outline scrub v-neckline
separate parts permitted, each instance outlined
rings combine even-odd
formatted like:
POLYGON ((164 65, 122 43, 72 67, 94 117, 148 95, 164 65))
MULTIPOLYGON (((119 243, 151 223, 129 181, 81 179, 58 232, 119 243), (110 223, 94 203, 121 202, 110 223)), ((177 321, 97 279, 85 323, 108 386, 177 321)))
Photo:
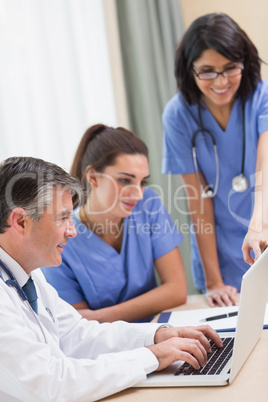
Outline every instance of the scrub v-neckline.
POLYGON ((233 104, 231 112, 225 129, 223 129, 214 116, 202 100, 201 101, 201 109, 200 107, 201 118, 204 129, 206 128, 204 122, 205 120, 206 122, 206 114, 208 118, 209 117, 212 122, 213 126, 216 126, 217 130, 216 131, 221 133, 222 135, 226 135, 232 125, 232 122, 236 113, 237 113, 238 104, 239 104, 238 100, 236 99, 233 104), (202 110, 203 112, 203 117, 202 114, 202 110))
POLYGON ((94 237, 95 241, 99 243, 101 247, 101 249, 109 248, 111 253, 115 253, 117 256, 121 256, 123 255, 124 247, 125 249, 126 238, 127 228, 126 230, 127 222, 127 218, 123 218, 123 235, 121 249, 119 253, 113 246, 112 246, 97 235, 91 230, 82 222, 76 217, 76 218, 80 224, 81 223, 85 226, 86 230, 90 233, 90 235, 94 237))

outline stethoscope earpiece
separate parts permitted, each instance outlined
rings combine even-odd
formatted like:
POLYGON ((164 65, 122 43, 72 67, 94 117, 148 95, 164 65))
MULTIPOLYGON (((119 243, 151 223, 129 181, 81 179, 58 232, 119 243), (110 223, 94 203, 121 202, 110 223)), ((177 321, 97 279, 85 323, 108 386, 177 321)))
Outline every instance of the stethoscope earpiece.
POLYGON ((201 197, 204 198, 202 199, 213 198, 215 194, 214 193, 212 189, 210 187, 207 191, 203 190, 201 194, 201 197))

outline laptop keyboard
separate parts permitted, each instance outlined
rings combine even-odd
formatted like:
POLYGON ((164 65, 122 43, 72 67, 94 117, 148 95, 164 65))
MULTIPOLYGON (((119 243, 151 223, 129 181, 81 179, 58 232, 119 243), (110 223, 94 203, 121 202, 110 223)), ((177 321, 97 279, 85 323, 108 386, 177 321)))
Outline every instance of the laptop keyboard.
POLYGON ((223 344, 223 348, 217 348, 214 342, 210 341, 211 347, 211 353, 208 354, 208 360, 206 365, 198 370, 194 369, 193 366, 186 362, 179 368, 175 375, 215 375, 220 374, 229 360, 232 355, 233 346, 234 342, 234 337, 230 338, 222 338, 223 344))

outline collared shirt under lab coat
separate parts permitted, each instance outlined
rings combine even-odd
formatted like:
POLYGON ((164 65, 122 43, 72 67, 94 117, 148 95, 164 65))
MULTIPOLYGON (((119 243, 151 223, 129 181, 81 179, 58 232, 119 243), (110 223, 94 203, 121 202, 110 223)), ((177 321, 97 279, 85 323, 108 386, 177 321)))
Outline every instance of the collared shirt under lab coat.
MULTIPOLYGON (((15 289, 6 285, 4 281, 0 279, 0 321, 1 325, 0 338, 0 401, 11 402, 17 401, 38 402, 44 401, 67 402, 94 401, 131 386, 145 379, 147 374, 153 371, 159 366, 155 357, 146 346, 153 344, 155 331, 159 328, 159 324, 131 324, 120 322, 100 324, 95 321, 89 321, 82 319, 78 312, 67 303, 60 299, 55 289, 47 283, 41 271, 37 269, 31 273, 36 286, 38 297, 38 317, 42 330, 39 325, 35 315, 21 299, 15 289)), ((27 281, 25 274, 21 267, 0 248, 0 257, 18 280, 21 286, 27 281)), ((4 280, 8 279, 5 273, 1 270, 4 280)))

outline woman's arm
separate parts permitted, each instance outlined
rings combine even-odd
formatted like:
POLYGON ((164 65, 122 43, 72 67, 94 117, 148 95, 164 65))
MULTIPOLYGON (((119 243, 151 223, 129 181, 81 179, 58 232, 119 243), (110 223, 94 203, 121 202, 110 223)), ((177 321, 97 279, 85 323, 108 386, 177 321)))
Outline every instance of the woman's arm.
MULTIPOLYGON (((210 306, 215 306, 215 302, 220 306, 236 304, 236 295, 237 291, 234 287, 225 285, 222 278, 220 270, 217 252, 216 236, 214 216, 214 210, 213 201, 211 198, 203 199, 201 196, 201 192, 198 180, 195 173, 181 175, 181 177, 187 197, 188 209, 192 221, 196 230, 195 234, 200 254, 204 269, 207 293, 206 295, 210 306)), ((204 188, 207 184, 202 174, 200 172, 200 178, 204 188)))
POLYGON ((134 321, 152 316, 164 310, 177 306, 186 302, 187 294, 187 290, 186 279, 181 256, 177 247, 170 252, 155 260, 155 266, 161 281, 161 285, 137 297, 110 307, 104 308, 97 310, 91 310, 86 301, 74 304, 73 305, 83 317, 92 320, 96 320, 100 322, 111 322, 119 320, 130 321, 134 321))
POLYGON ((255 261, 250 255, 250 251, 253 250, 256 259, 260 256, 262 252, 268 245, 268 159, 267 155, 268 147, 268 130, 260 136, 258 143, 257 156, 256 171, 255 194, 255 201, 253 213, 249 226, 249 228, 244 240, 242 247, 243 255, 245 262, 251 264, 255 261))

